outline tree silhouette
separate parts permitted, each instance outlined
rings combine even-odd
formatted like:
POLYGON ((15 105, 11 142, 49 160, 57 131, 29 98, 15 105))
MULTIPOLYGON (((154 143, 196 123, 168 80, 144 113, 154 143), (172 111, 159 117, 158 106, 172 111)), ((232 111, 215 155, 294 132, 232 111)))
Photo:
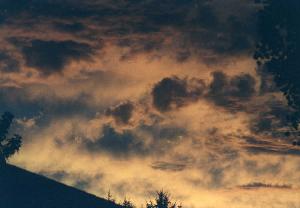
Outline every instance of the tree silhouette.
POLYGON ((181 208, 181 206, 177 206, 177 204, 170 201, 170 197, 168 193, 163 191, 161 191, 157 192, 157 196, 156 197, 155 202, 149 201, 151 202, 147 202, 146 207, 147 208, 181 208))
POLYGON ((110 190, 109 190, 107 194, 107 200, 112 202, 115 203, 116 201, 113 197, 110 190))
POLYGON ((262 0, 257 2, 264 4, 264 9, 260 11, 259 15, 258 30, 259 39, 254 56, 260 69, 273 75, 275 83, 284 94, 287 99, 288 103, 294 110, 294 114, 288 118, 293 128, 297 129, 300 121, 300 51, 299 47, 300 41, 300 11, 299 0, 262 0))
POLYGON ((125 208, 135 208, 135 205, 129 200, 125 198, 122 204, 122 207, 125 208))
POLYGON ((1 116, 0 121, 0 166, 2 166, 6 164, 6 160, 12 155, 19 150, 20 147, 22 142, 22 137, 19 135, 17 134, 13 134, 15 135, 11 137, 7 137, 7 135, 13 121, 14 117, 11 113, 7 112, 6 112, 1 116))

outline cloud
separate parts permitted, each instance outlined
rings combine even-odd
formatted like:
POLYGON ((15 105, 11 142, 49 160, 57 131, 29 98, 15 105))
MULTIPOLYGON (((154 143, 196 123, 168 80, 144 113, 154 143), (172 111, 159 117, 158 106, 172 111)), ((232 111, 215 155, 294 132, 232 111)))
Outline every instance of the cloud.
POLYGON ((256 10, 253 1, 228 0, 224 1, 190 0, 104 1, 90 0, 84 1, 74 0, 16 1, 2 0, 0 4, 0 24, 1 28, 0 39, 2 47, 0 58, 1 75, 0 108, 14 113, 17 118, 16 126, 24 137, 24 145, 19 153, 10 162, 33 171, 38 172, 68 184, 77 186, 100 196, 105 196, 109 188, 118 200, 128 196, 138 203, 144 203, 145 197, 151 197, 155 190, 166 189, 177 199, 181 200, 187 207, 264 207, 274 205, 297 204, 299 199, 287 189, 257 189, 258 193, 238 187, 242 184, 248 185, 249 181, 267 181, 271 184, 293 184, 293 188, 299 186, 299 147, 291 145, 295 135, 284 136, 287 126, 285 116, 289 111, 281 95, 273 85, 270 77, 257 73, 251 55, 255 39, 256 10), (12 59, 19 64, 19 69, 10 74, 6 69, 12 59))
MULTIPOLYGON (((66 182, 70 184, 72 186, 77 188, 78 189, 83 190, 87 189, 91 186, 90 181, 91 183, 92 178, 88 176, 84 176, 81 174, 77 174, 71 173, 64 171, 54 171, 52 172, 42 171, 38 174, 44 175, 57 181, 66 183, 66 182)), ((101 176, 96 176, 96 178, 99 178, 101 176)))
POLYGON ((155 121, 152 123, 146 124, 142 123, 138 126, 138 130, 146 134, 146 135, 150 135, 153 141, 151 144, 153 148, 162 153, 164 151, 159 151, 164 149, 167 147, 172 148, 172 145, 176 145, 183 137, 188 135, 188 130, 183 127, 177 126, 174 124, 169 124, 164 120, 163 119, 160 121, 155 121), (167 124, 162 124, 165 122, 167 124))
POLYGON ((25 117, 29 117, 29 118, 37 116, 42 113, 48 118, 48 120, 44 118, 43 121, 49 122, 49 119, 52 118, 64 117, 68 115, 80 114, 82 113, 88 115, 92 109, 90 108, 88 103, 91 98, 90 95, 83 93, 79 93, 78 95, 66 97, 60 96, 52 89, 48 85, 40 84, 34 85, 25 85, 20 88, 12 87, 2 87, 0 90, 0 98, 2 102, 0 104, 1 109, 4 109, 8 111, 14 112, 15 115, 21 118, 25 117))
POLYGON ((77 0, 73 1, 69 1, 62 3, 58 1, 44 0, 43 2, 35 1, 35 0, 28 2, 29 1, 20 0, 16 2, 12 2, 8 0, 4 0, 0 2, 1 8, 6 11, 3 16, 8 19, 13 18, 20 18, 24 13, 28 15, 28 18, 33 18, 37 16, 44 17, 48 17, 55 18, 53 17, 61 18, 65 18, 80 17, 82 18, 94 15, 95 13, 95 8, 90 7, 86 4, 79 5, 77 0))
POLYGON ((54 28, 59 31, 69 33, 75 33, 83 31, 86 29, 85 27, 82 23, 78 22, 65 23, 61 22, 57 22, 53 24, 54 28))
POLYGON ((192 80, 181 79, 177 77, 168 77, 163 79, 159 82, 155 84, 152 90, 153 105, 159 110, 163 112, 164 111, 169 111, 169 110, 181 107, 190 102, 197 101, 202 94, 205 86, 203 80, 191 79, 192 80))
POLYGON ((185 169, 186 168, 186 164, 174 163, 165 162, 161 161, 156 161, 158 162, 155 162, 150 166, 154 169, 156 169, 164 171, 181 171, 185 169))
POLYGON ((256 83, 255 78, 248 74, 237 75, 230 77, 223 72, 219 71, 215 71, 212 73, 213 79, 207 87, 203 80, 195 78, 189 79, 181 79, 175 76, 173 77, 167 77, 155 84, 151 92, 153 101, 153 106, 163 112, 178 108, 184 106, 189 103, 194 102, 202 98, 210 101, 219 106, 230 109, 243 110, 241 105, 252 98, 256 93, 255 87, 256 83))
POLYGON ((195 57, 210 64, 220 63, 224 59, 236 56, 249 55, 254 48, 256 19, 255 15, 257 10, 255 4, 251 1, 241 3, 235 0, 231 0, 225 3, 221 3, 217 1, 197 0, 188 0, 183 2, 175 1, 163 1, 155 0, 139 2, 105 1, 106 2, 92 1, 78 2, 77 0, 62 2, 49 0, 41 2, 33 1, 29 3, 24 1, 13 3, 6 0, 1 2, 1 8, 6 11, 3 15, 4 24, 10 24, 12 30, 14 25, 26 31, 22 35, 15 33, 19 36, 35 35, 24 23, 29 22, 37 28, 36 32, 55 40, 53 36, 71 39, 76 39, 92 41, 95 45, 100 38, 119 46, 124 53, 121 60, 129 60, 133 55, 153 52, 156 56, 170 56, 182 63, 191 57, 195 57), (39 17, 43 19, 43 24, 34 18, 39 17), (43 34, 44 30, 48 31, 47 35, 43 34), (42 28, 41 32, 38 28, 42 28))
POLYGON ((100 138, 94 141, 90 140, 87 140, 83 141, 85 146, 87 150, 93 153, 94 152, 95 153, 103 151, 112 154, 113 156, 120 157, 128 156, 138 154, 138 155, 142 155, 146 154, 148 150, 144 142, 133 133, 129 130, 124 130, 124 131, 120 133, 115 131, 115 129, 110 126, 106 125, 107 126, 103 126, 103 131, 102 129, 103 134, 100 138))
POLYGON ((213 79, 209 86, 209 90, 207 95, 209 99, 217 105, 225 107, 233 107, 241 102, 249 100, 255 93, 255 84, 256 84, 255 80, 251 75, 247 74, 238 75, 233 77, 228 77, 225 73, 220 71, 212 72, 213 79))
POLYGON ((134 108, 134 105, 130 102, 124 102, 126 103, 122 103, 114 107, 110 108, 106 111, 106 115, 111 116, 113 117, 118 124, 128 124, 132 116, 134 108))
POLYGON ((5 52, 0 51, 0 71, 9 73, 12 72, 19 72, 20 70, 20 64, 18 60, 13 57, 9 55, 5 52))
POLYGON ((29 67, 35 68, 39 71, 44 75, 49 75, 53 73, 58 73, 63 71, 64 67, 72 61, 86 60, 90 58, 93 53, 92 48, 87 44, 83 43, 79 43, 72 41, 51 41, 37 40, 33 40, 29 43, 22 46, 22 53, 25 60, 25 64, 29 67))
MULTIPOLYGON (((226 10, 223 4, 203 0, 203 1, 163 2, 154 0, 155 1, 144 2, 140 4, 130 4, 125 6, 133 10, 132 14, 139 16, 140 22, 133 24, 128 24, 125 31, 141 34, 151 34, 159 31, 161 36, 170 43, 163 41, 159 44, 161 48, 169 48, 181 57, 182 51, 186 51, 190 50, 197 54, 199 59, 205 60, 210 63, 219 62, 221 58, 228 55, 249 53, 254 45, 255 32, 253 32, 255 27, 254 8, 254 4, 249 2, 242 4, 236 1, 231 4, 226 4, 226 10), (244 12, 237 13, 232 11, 237 9, 244 12), (168 33, 172 33, 173 41, 171 41, 168 33)), ((178 61, 184 61, 186 58, 179 58, 178 61)), ((187 57, 189 53, 185 53, 185 57, 187 57)))
POLYGON ((251 183, 239 186, 240 188, 245 189, 250 189, 267 188, 284 189, 291 189, 292 187, 291 185, 287 185, 285 184, 281 185, 277 184, 268 184, 260 182, 253 182, 251 183))
POLYGON ((288 137, 289 127, 290 123, 288 119, 288 117, 292 115, 292 109, 283 101, 277 100, 273 97, 272 97, 264 103, 264 106, 257 115, 252 120, 250 126, 251 130, 257 134, 259 134, 272 135, 275 139, 275 137, 279 138, 288 137))
POLYGON ((41 171, 39 174, 43 175, 47 175, 49 177, 54 179, 58 181, 63 181, 67 176, 68 178, 68 173, 64 171, 58 171, 53 173, 45 172, 41 171))
POLYGON ((284 155, 292 155, 299 156, 300 154, 300 150, 297 148, 293 148, 290 144, 290 146, 283 148, 281 147, 283 146, 250 146, 247 148, 246 149, 250 152, 254 154, 267 154, 284 155))
POLYGON ((78 148, 85 148, 90 153, 103 154, 107 153, 117 158, 133 158, 137 157, 144 158, 150 157, 156 154, 158 155, 162 155, 170 153, 188 133, 186 129, 169 124, 168 125, 153 121, 148 117, 149 121, 142 120, 145 118, 140 118, 140 120, 133 126, 129 128, 122 128, 123 123, 117 123, 115 127, 109 120, 98 124, 101 129, 101 134, 95 138, 87 138, 84 133, 80 134, 82 138, 78 148))

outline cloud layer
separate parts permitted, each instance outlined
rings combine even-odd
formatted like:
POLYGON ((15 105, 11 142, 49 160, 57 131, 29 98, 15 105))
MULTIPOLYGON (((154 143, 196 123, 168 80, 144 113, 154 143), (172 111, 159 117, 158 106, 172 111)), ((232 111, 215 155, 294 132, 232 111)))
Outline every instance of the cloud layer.
POLYGON ((90 0, 85 2, 74 0, 62 1, 0 1, 0 40, 2 47, 0 51, 0 106, 3 111, 11 111, 17 118, 14 128, 24 136, 24 145, 19 153, 12 158, 9 162, 104 197, 109 188, 118 199, 128 196, 138 203, 142 203, 160 189, 166 189, 187 207, 239 207, 243 208, 272 206, 277 207, 296 207, 299 203, 299 146, 293 144, 298 132, 291 133, 287 117, 292 111, 268 74, 257 73, 255 62, 252 57, 256 35, 256 13, 260 6, 249 0, 242 2, 237 0, 221 1, 192 0, 184 1, 165 0, 135 1, 90 0))

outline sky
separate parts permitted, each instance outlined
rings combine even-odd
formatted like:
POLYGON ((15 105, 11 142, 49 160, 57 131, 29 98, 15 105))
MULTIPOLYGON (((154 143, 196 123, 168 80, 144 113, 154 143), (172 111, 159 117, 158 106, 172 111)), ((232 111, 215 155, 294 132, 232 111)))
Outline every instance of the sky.
POLYGON ((172 199, 187 208, 266 208, 296 208, 300 206, 300 147, 291 145, 295 138, 285 133, 290 130, 286 117, 292 113, 286 100, 267 73, 260 70, 253 58, 257 36, 258 11, 263 7, 251 0, 88 0, 84 1, 76 0, 0 0, 0 112, 9 111, 16 116, 13 131, 23 135, 23 144, 19 152, 9 159, 10 163, 102 197, 106 197, 108 190, 117 200, 130 199, 139 207, 154 196, 157 190, 169 191, 172 199))

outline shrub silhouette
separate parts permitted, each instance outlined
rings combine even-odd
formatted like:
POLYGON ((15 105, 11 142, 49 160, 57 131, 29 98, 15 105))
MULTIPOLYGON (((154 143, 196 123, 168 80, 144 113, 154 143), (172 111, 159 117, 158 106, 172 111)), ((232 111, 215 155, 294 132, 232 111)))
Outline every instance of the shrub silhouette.
POLYGON ((16 134, 13 134, 15 135, 11 137, 7 137, 7 135, 13 121, 14 117, 11 113, 7 112, 6 112, 1 116, 0 121, 0 167, 6 164, 6 160, 12 155, 19 150, 20 147, 22 142, 22 138, 20 135, 16 134))

